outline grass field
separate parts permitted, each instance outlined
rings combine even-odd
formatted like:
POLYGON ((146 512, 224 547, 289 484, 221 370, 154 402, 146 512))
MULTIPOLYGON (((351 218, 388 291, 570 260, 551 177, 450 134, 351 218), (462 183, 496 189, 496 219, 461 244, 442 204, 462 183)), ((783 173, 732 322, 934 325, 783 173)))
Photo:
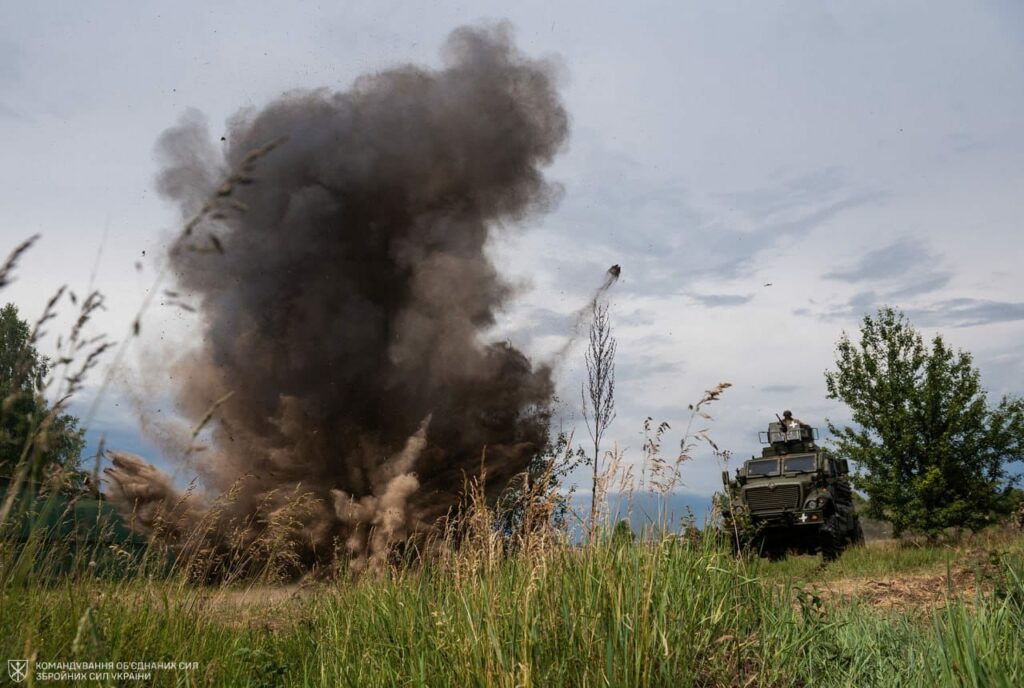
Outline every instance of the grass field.
MULTIPOLYGON (((272 585, 193 586, 177 578, 126 576, 114 581, 69 574, 44 583, 23 575, 9 546, 0 568, 0 647, 5 657, 34 659, 37 670, 47 662, 193 662, 194 668, 153 669, 145 683, 156 685, 276 686, 280 685, 413 686, 1024 686, 1024 541, 1006 530, 950 547, 913 547, 885 542, 850 551, 825 568, 815 557, 794 557, 778 562, 738 558, 710 543, 686 543, 671 539, 639 544, 598 544, 581 548, 547 544, 512 557, 497 557, 491 549, 470 547, 438 563, 360 579, 272 585)), ((114 678, 91 682, 98 685, 135 684, 114 678)))

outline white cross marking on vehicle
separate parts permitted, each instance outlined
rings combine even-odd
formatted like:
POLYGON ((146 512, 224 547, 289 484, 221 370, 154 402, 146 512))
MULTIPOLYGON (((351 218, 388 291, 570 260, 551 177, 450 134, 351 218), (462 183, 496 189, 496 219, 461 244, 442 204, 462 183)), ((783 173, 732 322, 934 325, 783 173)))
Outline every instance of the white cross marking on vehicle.
POLYGON ((804 523, 807 521, 807 515, 808 514, 805 513, 801 514, 800 520, 803 524, 804 523))

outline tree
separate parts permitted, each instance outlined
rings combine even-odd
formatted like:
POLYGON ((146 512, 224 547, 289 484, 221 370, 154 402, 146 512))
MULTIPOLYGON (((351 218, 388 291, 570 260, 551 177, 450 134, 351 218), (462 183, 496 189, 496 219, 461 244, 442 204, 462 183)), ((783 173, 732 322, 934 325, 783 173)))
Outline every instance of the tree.
POLYGON ((633 544, 636 540, 636 536, 633 531, 630 521, 627 519, 620 519, 616 524, 613 530, 611 541, 613 547, 620 548, 633 544))
POLYGON ((591 533, 596 526, 598 509, 597 496, 601 440, 616 415, 614 398, 616 341, 612 333, 608 304, 595 299, 589 333, 589 342, 585 357, 587 379, 585 387, 581 388, 583 416, 594 447, 592 470, 591 533))
POLYGON ((862 321, 859 341, 855 342, 844 332, 836 347, 836 370, 825 373, 828 397, 844 402, 851 409, 854 426, 840 429, 827 421, 840 451, 857 464, 854 485, 868 494, 867 516, 891 522, 895 535, 910 529, 933 537, 947 527, 964 527, 976 531, 1009 511, 1011 489, 1018 478, 1008 474, 1007 463, 1024 457, 1024 400, 1004 396, 997 405, 990 406, 970 353, 949 348, 939 334, 932 339, 930 347, 902 312, 886 306, 862 321))
POLYGON ((44 472, 60 468, 73 486, 84 478, 79 466, 81 452, 85 445, 84 430, 78 429, 78 419, 48 406, 42 394, 49 371, 49 362, 39 355, 31 340, 31 332, 27 323, 19 318, 17 308, 12 304, 8 304, 0 310, 0 477, 11 477, 20 466, 28 465, 30 473, 38 477, 44 472))

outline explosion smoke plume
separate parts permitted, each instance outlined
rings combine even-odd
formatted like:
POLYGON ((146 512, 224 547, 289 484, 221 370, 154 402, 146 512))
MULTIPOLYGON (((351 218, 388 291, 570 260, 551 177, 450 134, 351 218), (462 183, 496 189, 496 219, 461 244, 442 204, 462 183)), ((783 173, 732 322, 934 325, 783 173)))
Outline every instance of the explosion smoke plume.
MULTIPOLYGON (((200 419, 214 401, 234 392, 211 421, 212 445, 197 467, 204 490, 214 495, 238 487, 229 516, 249 524, 252 538, 285 496, 299 490, 317 502, 295 538, 308 562, 322 559, 340 542, 357 563, 384 556, 389 543, 428 529, 456 503, 464 477, 486 469, 491 496, 526 465, 546 435, 543 410, 554 392, 549 367, 535 366, 511 345, 481 343, 480 335, 512 293, 483 251, 493 231, 550 208, 559 193, 540 173, 566 141, 569 123, 555 88, 551 64, 526 58, 513 46, 507 26, 454 30, 443 48, 444 69, 434 71, 408 65, 359 78, 347 92, 319 90, 289 93, 258 112, 242 111, 231 120, 223 160, 197 115, 163 134, 157 147, 164 162, 158 188, 189 216, 205 201, 220 178, 252 149, 284 137, 285 143, 261 160, 252 186, 238 187, 233 196, 247 212, 195 230, 213 232, 223 253, 190 251, 184 238, 168 254, 181 290, 197 298, 202 327, 201 347, 171 365, 181 409, 192 419, 200 419)), ((171 484, 123 456, 111 471, 111 497, 126 507, 176 501, 171 484)))

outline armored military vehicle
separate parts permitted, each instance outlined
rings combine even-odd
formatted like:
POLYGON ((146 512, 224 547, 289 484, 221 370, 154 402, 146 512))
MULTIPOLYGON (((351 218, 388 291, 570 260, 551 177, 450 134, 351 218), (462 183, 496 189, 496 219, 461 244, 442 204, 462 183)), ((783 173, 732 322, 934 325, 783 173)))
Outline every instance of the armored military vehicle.
POLYGON ((825 560, 835 559, 847 545, 863 543, 863 532, 854 509, 846 459, 837 458, 816 444, 818 430, 795 419, 787 411, 785 417, 769 424, 767 432, 758 433, 764 447, 760 456, 747 460, 732 479, 726 470, 722 475, 726 497, 723 501, 723 523, 731 535, 740 534, 741 544, 752 546, 766 556, 779 557, 792 550, 806 553, 820 552, 825 560))

